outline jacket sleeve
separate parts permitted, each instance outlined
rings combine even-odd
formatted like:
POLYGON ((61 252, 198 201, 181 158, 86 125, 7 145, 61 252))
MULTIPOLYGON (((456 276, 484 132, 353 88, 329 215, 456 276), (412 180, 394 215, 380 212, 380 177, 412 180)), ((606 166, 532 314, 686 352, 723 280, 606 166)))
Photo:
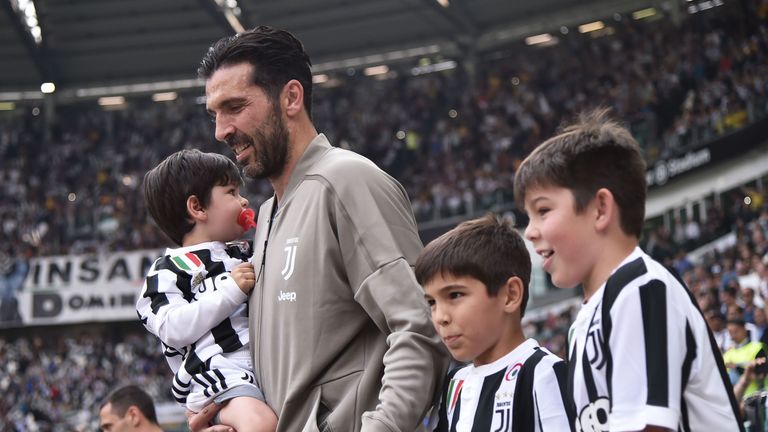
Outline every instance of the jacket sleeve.
POLYGON ((179 279, 177 273, 161 263, 167 257, 162 257, 155 262, 148 273, 136 306, 139 317, 146 328, 165 344, 178 350, 193 343, 233 313, 247 299, 247 295, 242 292, 228 272, 203 280, 207 288, 203 294, 198 292, 196 302, 192 293, 187 293, 179 287, 179 279))
POLYGON ((342 182, 336 214, 337 233, 348 278, 356 300, 387 337, 388 348, 384 356, 384 372, 377 410, 364 413, 362 419, 362 431, 412 431, 420 425, 426 413, 435 402, 448 366, 449 357, 434 329, 422 289, 415 279, 412 267, 422 247, 408 198, 404 190, 395 180, 376 168, 354 172, 346 171, 348 178, 355 178, 354 182, 342 182))

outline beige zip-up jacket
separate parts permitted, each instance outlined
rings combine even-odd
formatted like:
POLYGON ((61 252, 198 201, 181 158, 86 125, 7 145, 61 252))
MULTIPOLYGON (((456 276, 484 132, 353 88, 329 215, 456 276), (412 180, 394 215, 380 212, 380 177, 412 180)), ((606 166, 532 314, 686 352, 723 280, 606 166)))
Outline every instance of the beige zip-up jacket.
POLYGON ((255 236, 253 261, 258 282, 251 296, 249 310, 255 374, 269 404, 279 417, 279 432, 415 431, 419 426, 441 388, 449 357, 432 325, 422 291, 411 270, 422 247, 408 197, 400 184, 364 157, 332 146, 322 133, 311 142, 294 169, 282 201, 275 206, 274 197, 260 207, 255 236))

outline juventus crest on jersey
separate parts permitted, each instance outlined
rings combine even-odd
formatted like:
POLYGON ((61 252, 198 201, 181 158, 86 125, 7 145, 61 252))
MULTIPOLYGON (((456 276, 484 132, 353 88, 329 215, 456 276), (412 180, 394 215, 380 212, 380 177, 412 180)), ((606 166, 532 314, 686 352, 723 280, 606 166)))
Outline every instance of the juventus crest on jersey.
POLYGON ((662 266, 637 248, 619 266, 600 289, 590 297, 578 314, 569 333, 569 358, 568 393, 572 396, 576 415, 574 424, 577 431, 635 431, 653 425, 681 431, 743 431, 730 383, 726 376, 720 352, 697 304, 687 289, 662 266))

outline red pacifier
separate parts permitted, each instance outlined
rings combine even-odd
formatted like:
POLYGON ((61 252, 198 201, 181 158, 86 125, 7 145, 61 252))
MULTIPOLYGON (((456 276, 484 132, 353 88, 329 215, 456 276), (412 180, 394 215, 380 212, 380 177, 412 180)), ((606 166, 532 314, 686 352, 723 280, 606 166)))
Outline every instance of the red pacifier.
POLYGON ((255 211, 249 208, 244 208, 241 212, 238 217, 237 223, 246 231, 256 227, 257 225, 254 219, 255 217, 255 211))

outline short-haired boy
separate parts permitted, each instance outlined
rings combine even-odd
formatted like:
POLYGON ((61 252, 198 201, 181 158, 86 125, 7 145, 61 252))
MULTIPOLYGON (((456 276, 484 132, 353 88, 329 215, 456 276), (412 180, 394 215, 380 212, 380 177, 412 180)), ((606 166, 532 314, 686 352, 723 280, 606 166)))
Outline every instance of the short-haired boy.
POLYGON ((664 267, 637 247, 643 226, 646 195, 646 166, 636 142, 625 128, 608 118, 605 109, 584 115, 581 120, 539 146, 521 164, 515 178, 515 199, 525 209, 530 220, 524 234, 533 244, 554 284, 560 288, 584 287, 584 303, 569 331, 569 395, 575 405, 577 431, 638 431, 642 430, 731 431, 743 430, 732 388, 726 374, 721 356, 703 316, 690 292, 664 267))
POLYGON ((484 217, 464 222, 427 245, 416 262, 415 271, 418 282, 424 287, 426 301, 430 305, 433 324, 455 360, 472 363, 451 373, 440 403, 438 431, 570 431, 572 425, 564 396, 567 370, 565 363, 533 340, 524 338, 521 322, 527 304, 531 267, 530 256, 521 237, 515 230, 511 221, 489 213, 484 217))
POLYGON ((264 396, 255 383, 250 355, 247 307, 248 295, 255 285, 255 272, 249 261, 252 252, 246 244, 226 244, 239 239, 249 226, 241 218, 249 203, 239 192, 243 181, 237 166, 225 156, 193 150, 182 150, 171 155, 144 176, 144 196, 149 212, 162 231, 180 247, 167 249, 164 255, 155 261, 148 273, 136 307, 139 317, 147 329, 161 340, 167 361, 174 373, 172 392, 177 401, 195 413, 212 402, 226 403, 219 413, 219 421, 240 431, 275 431, 277 418, 264 401, 264 396))

